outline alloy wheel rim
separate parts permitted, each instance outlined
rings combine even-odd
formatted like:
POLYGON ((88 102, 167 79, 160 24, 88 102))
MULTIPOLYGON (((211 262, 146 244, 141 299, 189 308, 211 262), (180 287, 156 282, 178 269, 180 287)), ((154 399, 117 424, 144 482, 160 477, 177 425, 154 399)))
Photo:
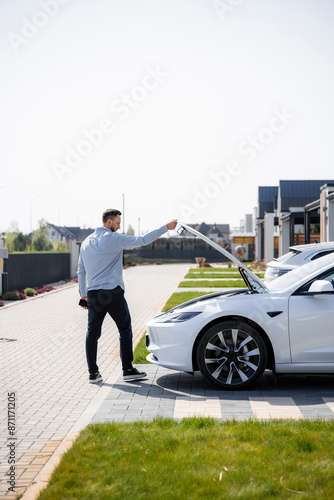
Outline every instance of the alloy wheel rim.
POLYGON ((206 368, 212 377, 221 383, 228 385, 239 385, 247 382, 254 376, 258 369, 260 364, 260 352, 258 344, 250 334, 239 329, 230 329, 222 330, 214 334, 206 345, 204 355, 204 360, 206 368))

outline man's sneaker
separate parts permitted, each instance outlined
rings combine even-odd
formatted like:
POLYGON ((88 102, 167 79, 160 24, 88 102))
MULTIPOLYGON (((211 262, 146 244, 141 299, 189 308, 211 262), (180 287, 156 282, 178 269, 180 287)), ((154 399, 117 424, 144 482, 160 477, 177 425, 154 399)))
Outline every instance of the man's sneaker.
POLYGON ((99 372, 97 372, 97 373, 89 375, 89 383, 95 383, 102 382, 103 380, 103 378, 99 372))
POLYGON ((144 372, 142 372, 137 369, 138 368, 133 367, 132 368, 127 370, 123 370, 123 380, 126 381, 130 381, 142 379, 146 377, 148 375, 144 372))

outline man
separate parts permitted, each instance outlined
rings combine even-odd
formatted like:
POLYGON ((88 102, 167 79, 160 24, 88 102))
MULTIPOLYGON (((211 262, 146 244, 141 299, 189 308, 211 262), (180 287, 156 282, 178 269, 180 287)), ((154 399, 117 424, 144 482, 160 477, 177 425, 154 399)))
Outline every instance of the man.
POLYGON ((173 220, 167 224, 143 236, 128 236, 117 233, 121 223, 121 211, 114 209, 107 209, 102 216, 103 226, 98 228, 89 236, 85 239, 81 246, 78 268, 79 294, 82 300, 87 300, 88 310, 88 328, 86 338, 86 353, 90 383, 97 383, 103 380, 97 365, 97 348, 103 321, 107 313, 112 317, 118 327, 120 338, 120 351, 123 373, 123 380, 128 381, 137 380, 146 377, 146 373, 138 370, 132 366, 133 354, 131 319, 127 303, 124 297, 124 284, 122 275, 123 267, 123 250, 138 247, 149 244, 158 238, 168 230, 174 230, 177 224, 177 220, 173 220))

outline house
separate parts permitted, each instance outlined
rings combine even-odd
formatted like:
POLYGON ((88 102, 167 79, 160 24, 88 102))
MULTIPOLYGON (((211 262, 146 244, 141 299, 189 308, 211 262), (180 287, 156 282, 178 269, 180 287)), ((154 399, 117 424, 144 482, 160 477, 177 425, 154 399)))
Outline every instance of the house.
POLYGON ((207 224, 203 222, 200 224, 189 224, 189 226, 206 236, 212 240, 217 243, 224 243, 226 246, 229 242, 229 237, 230 229, 229 224, 207 224))
POLYGON ((278 186, 259 186, 256 227, 256 252, 257 260, 264 259, 265 263, 288 252, 290 246, 319 241, 334 241, 334 180, 281 180, 278 186))
POLYGON ((85 229, 78 227, 63 227, 48 223, 50 241, 53 242, 57 240, 63 242, 75 241, 81 243, 89 235, 94 232, 94 229, 89 228, 85 229))

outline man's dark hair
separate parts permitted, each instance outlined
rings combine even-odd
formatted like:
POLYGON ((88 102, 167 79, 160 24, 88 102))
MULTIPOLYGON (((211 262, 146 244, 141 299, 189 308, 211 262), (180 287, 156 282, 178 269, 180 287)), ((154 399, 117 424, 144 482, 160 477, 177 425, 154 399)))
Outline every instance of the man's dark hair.
POLYGON ((122 215, 120 211, 116 209, 108 209, 104 211, 102 215, 102 219, 103 223, 105 223, 109 220, 107 219, 113 219, 117 216, 120 215, 118 216, 122 215))

